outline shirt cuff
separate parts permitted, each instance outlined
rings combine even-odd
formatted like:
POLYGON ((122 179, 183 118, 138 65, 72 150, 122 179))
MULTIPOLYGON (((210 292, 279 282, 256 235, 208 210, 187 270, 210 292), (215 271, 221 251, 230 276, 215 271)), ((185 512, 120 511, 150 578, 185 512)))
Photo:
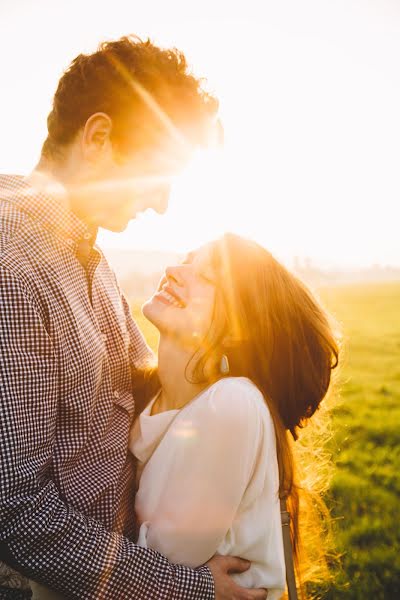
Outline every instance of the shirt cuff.
POLYGON ((177 584, 174 591, 173 600, 181 600, 185 597, 185 600, 215 600, 215 589, 213 577, 209 568, 205 566, 200 567, 194 570, 181 566, 175 566, 177 573, 176 582, 177 584))
POLYGON ((201 572, 206 584, 206 589, 207 591, 206 598, 211 600, 215 600, 215 590, 214 579, 210 570, 207 566, 203 566, 199 568, 198 567, 197 572, 201 572))

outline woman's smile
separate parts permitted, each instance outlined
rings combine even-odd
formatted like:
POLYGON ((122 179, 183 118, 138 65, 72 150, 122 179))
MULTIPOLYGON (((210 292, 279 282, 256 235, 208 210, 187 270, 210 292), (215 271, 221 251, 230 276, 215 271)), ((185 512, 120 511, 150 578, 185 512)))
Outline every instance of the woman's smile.
POLYGON ((178 308, 183 309, 187 305, 183 301, 172 289, 169 285, 164 285, 155 295, 156 299, 169 305, 172 305, 178 308))

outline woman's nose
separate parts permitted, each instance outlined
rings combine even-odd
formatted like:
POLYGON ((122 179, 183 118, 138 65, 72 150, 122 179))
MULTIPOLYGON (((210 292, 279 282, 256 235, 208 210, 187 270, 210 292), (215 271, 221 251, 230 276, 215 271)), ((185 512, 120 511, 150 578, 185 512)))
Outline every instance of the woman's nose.
POLYGON ((167 279, 172 280, 179 286, 183 286, 184 281, 183 274, 183 267, 182 265, 179 265, 175 266, 171 266, 167 267, 165 272, 167 279))

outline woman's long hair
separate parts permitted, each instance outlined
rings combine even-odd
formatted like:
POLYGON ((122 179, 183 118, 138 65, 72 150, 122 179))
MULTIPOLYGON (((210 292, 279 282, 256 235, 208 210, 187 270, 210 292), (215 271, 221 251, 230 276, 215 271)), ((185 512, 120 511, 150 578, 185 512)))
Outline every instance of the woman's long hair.
POLYGON ((328 547, 329 513, 321 497, 329 482, 330 461, 324 450, 324 444, 329 433, 325 407, 319 411, 319 416, 295 445, 299 432, 318 409, 329 388, 332 369, 338 365, 339 348, 326 313, 305 286, 260 245, 233 234, 227 234, 213 245, 213 265, 218 281, 213 321, 206 338, 188 366, 191 381, 202 382, 209 376, 209 365, 213 360, 216 368, 223 353, 229 358, 229 376, 244 376, 253 381, 263 394, 274 421, 280 479, 279 496, 286 499, 291 518, 291 534, 298 580, 304 597, 306 582, 322 580, 327 581, 329 574, 327 566, 328 547))

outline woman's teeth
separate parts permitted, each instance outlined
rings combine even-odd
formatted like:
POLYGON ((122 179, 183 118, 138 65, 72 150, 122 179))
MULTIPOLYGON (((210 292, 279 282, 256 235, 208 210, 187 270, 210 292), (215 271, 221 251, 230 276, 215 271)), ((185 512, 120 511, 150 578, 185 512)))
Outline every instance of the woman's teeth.
POLYGON ((166 299, 170 304, 172 304, 177 307, 182 308, 183 308, 183 304, 179 302, 176 298, 166 291, 165 290, 161 290, 159 293, 159 295, 166 299))

